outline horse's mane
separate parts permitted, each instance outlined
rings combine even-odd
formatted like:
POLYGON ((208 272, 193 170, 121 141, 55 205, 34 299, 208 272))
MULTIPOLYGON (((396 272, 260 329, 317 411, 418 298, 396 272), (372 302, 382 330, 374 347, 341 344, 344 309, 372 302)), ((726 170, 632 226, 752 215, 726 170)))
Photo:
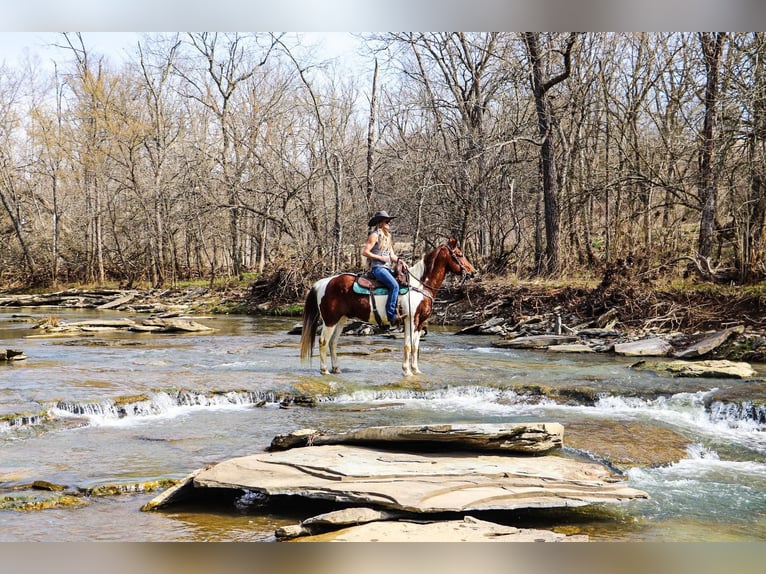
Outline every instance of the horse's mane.
POLYGON ((427 271, 431 271, 433 267, 439 247, 429 252, 416 263, 410 267, 410 272, 417 280, 422 281, 423 277, 425 277, 427 271))

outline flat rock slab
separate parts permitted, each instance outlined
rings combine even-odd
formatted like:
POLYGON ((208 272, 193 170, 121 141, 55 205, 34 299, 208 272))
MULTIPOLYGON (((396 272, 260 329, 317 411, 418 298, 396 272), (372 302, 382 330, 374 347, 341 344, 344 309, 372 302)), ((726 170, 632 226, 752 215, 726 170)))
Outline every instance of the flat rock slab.
POLYGON ((443 451, 446 446, 452 449, 466 449, 474 451, 494 451, 540 453, 549 451, 562 446, 564 428, 560 423, 521 423, 519 424, 451 424, 408 426, 392 426, 370 427, 344 433, 332 433, 308 429, 304 429, 284 435, 278 435, 273 439, 269 449, 273 451, 305 446, 333 444, 373 445, 380 447, 391 445, 407 446, 416 445, 420 447, 443 451))
POLYGON ((744 326, 738 326, 716 332, 705 337, 693 345, 673 354, 674 357, 682 359, 698 357, 707 354, 725 343, 731 336, 744 333, 744 326))
POLYGON ((193 496, 193 490, 204 488, 243 489, 271 496, 299 496, 361 506, 421 513, 455 512, 533 508, 575 507, 600 503, 616 503, 649 496, 644 492, 628 487, 604 465, 557 456, 485 455, 472 453, 424 454, 384 451, 349 445, 324 445, 234 458, 200 471, 185 481, 146 505, 144 509, 149 510, 172 504, 177 496, 193 496))
POLYGON ((674 350, 672 345, 663 339, 658 337, 656 338, 645 339, 626 343, 615 344, 614 348, 614 352, 619 355, 630 356, 665 356, 674 350))
POLYGON ((466 515, 465 519, 422 524, 418 522, 398 521, 372 522, 320 535, 298 538, 300 542, 463 542, 561 542, 588 541, 588 536, 568 536, 545 530, 517 528, 481 520, 466 515))

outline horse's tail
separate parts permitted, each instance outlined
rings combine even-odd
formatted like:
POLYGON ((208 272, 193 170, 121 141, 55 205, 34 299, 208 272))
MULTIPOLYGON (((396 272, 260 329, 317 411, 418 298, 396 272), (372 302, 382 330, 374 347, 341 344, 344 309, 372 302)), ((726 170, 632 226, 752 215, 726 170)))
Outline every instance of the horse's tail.
POLYGON ((318 320, 320 316, 318 301, 318 292, 314 285, 311 289, 306 299, 304 307, 301 337, 300 355, 301 361, 310 360, 313 352, 314 343, 318 328, 318 320))

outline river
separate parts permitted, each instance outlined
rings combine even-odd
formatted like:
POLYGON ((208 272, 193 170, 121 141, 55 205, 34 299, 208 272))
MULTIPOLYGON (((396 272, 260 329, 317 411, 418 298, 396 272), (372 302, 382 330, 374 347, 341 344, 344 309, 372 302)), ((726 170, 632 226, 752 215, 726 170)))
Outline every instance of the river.
MULTIPOLYGON (((288 334, 296 319, 235 316, 203 317, 196 320, 217 330, 207 334, 170 334, 126 333, 57 338, 30 338, 33 322, 54 315, 61 321, 126 316, 118 312, 29 308, 0 311, 0 349, 22 349, 28 359, 0 365, 0 500, 49 500, 56 494, 27 488, 35 480, 82 490, 109 485, 128 489, 140 483, 181 478, 196 469, 221 460, 262 451, 275 435, 302 428, 342 431, 370 425, 481 422, 557 421, 565 425, 563 456, 603 458, 599 450, 615 428, 654 428, 658 433, 634 435, 640 449, 659 450, 665 431, 683 439, 683 456, 660 464, 620 467, 629 485, 647 492, 651 497, 613 509, 521 514, 509 518, 524 524, 589 535, 592 540, 664 541, 766 541, 766 425, 752 409, 705 408, 705 400, 713 391, 735 387, 763 394, 764 380, 677 379, 630 368, 633 360, 607 355, 556 355, 544 352, 494 348, 488 336, 458 336, 448 328, 432 327, 421 344, 421 376, 405 380, 401 375, 401 341, 390 338, 343 336, 340 343, 342 374, 319 377, 317 357, 312 365, 299 363, 297 336, 288 334), (554 401, 534 393, 518 392, 519 387, 597 391, 596 400, 554 401), (319 400, 314 407, 280 404, 284 397, 311 394, 319 400), (581 429, 577 448, 567 445, 567 427, 581 429)), ((158 491, 78 498, 77 504, 40 510, 0 509, 0 541, 271 541, 275 527, 298 522, 295 516, 255 514, 236 504, 229 508, 181 508, 160 512, 139 511, 158 491)), ((754 365, 757 371, 766 372, 766 365, 754 365)))

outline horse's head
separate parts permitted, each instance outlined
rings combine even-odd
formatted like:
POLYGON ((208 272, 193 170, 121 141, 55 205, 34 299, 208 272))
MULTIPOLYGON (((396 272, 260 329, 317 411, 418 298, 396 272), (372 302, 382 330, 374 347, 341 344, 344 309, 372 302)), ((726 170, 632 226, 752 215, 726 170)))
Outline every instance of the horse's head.
POLYGON ((457 240, 451 236, 447 243, 447 247, 451 256, 448 266, 451 272, 457 275, 460 275, 466 278, 472 278, 477 272, 477 271, 464 255, 457 243, 457 240))

